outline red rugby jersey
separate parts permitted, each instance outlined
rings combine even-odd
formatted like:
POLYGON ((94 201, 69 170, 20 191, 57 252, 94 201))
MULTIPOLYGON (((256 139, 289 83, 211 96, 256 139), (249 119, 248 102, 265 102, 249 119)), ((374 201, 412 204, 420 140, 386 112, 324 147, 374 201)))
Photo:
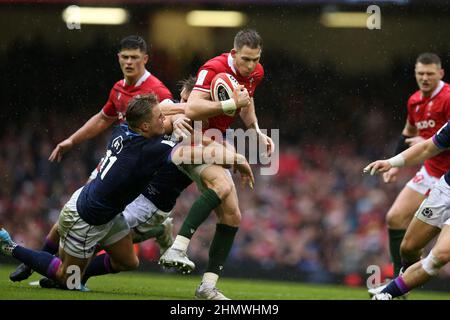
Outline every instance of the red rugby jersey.
POLYGON ((102 111, 106 116, 111 117, 118 118, 119 121, 122 121, 126 111, 129 100, 134 96, 141 94, 146 94, 151 93, 155 94, 160 102, 166 99, 172 99, 172 95, 168 88, 156 77, 146 70, 143 76, 137 81, 135 85, 127 85, 125 79, 116 82, 110 92, 108 100, 102 109, 102 111))
MULTIPOLYGON (((407 106, 408 110, 408 122, 418 129, 418 134, 424 138, 427 139, 431 137, 444 125, 450 120, 450 85, 441 81, 431 96, 432 97, 424 98, 421 93, 420 90, 416 92, 409 98, 407 106)), ((450 169, 450 151, 444 151, 438 155, 429 159, 425 160, 424 165, 430 175, 436 177, 440 177, 450 169)))
MULTIPOLYGON (((254 71, 247 77, 243 77, 238 73, 233 64, 233 60, 230 53, 223 53, 223 54, 207 61, 199 70, 197 77, 197 81, 194 87, 194 90, 198 90, 210 93, 210 88, 211 82, 215 75, 222 72, 229 73, 242 85, 248 90, 250 97, 253 97, 256 88, 262 80, 264 76, 264 70, 261 64, 258 63, 254 71)), ((240 113, 240 109, 238 109, 232 117, 224 114, 209 118, 209 124, 204 130, 211 128, 215 128, 225 133, 226 130, 240 113)))

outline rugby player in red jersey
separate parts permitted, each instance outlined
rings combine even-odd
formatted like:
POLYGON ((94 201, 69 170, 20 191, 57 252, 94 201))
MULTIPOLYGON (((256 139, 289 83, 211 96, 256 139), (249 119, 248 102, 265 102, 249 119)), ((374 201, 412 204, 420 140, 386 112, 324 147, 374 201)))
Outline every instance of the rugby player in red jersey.
MULTIPOLYGON (((420 221, 413 221, 412 225, 408 227, 416 211, 427 196, 431 188, 450 167, 450 152, 444 152, 429 159, 425 160, 422 167, 400 192, 387 214, 387 222, 391 257, 394 264, 395 277, 399 274, 401 267, 406 268, 420 259, 421 250, 428 241, 436 235, 435 230, 425 224, 417 229, 416 224, 424 224, 420 221)), ((410 147, 433 136, 450 118, 450 86, 442 81, 444 71, 441 66, 441 59, 434 53, 423 53, 417 58, 415 66, 415 75, 419 90, 409 98, 407 106, 407 120, 395 153, 397 154, 410 147)), ((383 174, 383 178, 386 183, 395 181, 399 168, 394 167, 383 174)))
MULTIPOLYGON (((198 71, 196 84, 188 100, 185 113, 190 120, 202 120, 204 124, 203 130, 214 128, 220 130, 223 135, 229 126, 239 114, 247 128, 254 128, 265 145, 269 154, 274 150, 273 140, 259 130, 253 97, 256 88, 264 78, 264 69, 259 62, 262 50, 262 40, 259 34, 253 30, 241 30, 235 36, 233 49, 228 53, 222 54, 206 62, 198 71), (219 73, 230 73, 240 84, 235 90, 235 97, 225 101, 212 101, 210 93, 211 80, 219 73)), ((208 265, 200 285, 195 292, 195 297, 199 299, 220 300, 229 299, 216 288, 216 283, 231 249, 241 218, 235 186, 229 172, 219 165, 182 165, 181 167, 196 183, 203 195, 193 205, 186 218, 172 246, 160 257, 160 262, 167 267, 175 267, 188 272, 195 268, 194 263, 188 259, 186 253, 191 238, 197 229, 206 219, 214 208, 218 218, 215 234, 210 247, 208 265)))

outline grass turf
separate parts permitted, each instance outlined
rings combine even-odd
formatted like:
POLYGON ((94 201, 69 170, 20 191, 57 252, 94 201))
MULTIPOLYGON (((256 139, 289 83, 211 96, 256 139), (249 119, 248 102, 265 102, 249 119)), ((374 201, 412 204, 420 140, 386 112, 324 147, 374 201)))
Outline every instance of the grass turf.
MULTIPOLYGON (((92 291, 87 293, 52 289, 43 289, 38 286, 31 286, 29 282, 38 280, 40 276, 35 273, 27 280, 15 284, 9 280, 8 276, 15 266, 3 264, 0 268, 0 300, 15 299, 25 299, 32 300, 36 299, 51 300, 65 299, 72 300, 166 300, 176 300, 193 299, 194 292, 201 279, 200 276, 186 275, 181 275, 170 273, 126 273, 96 277, 89 280, 88 286, 92 291)), ((364 300, 368 299, 367 291, 363 288, 353 288, 335 285, 305 284, 301 283, 223 278, 219 281, 218 286, 224 294, 234 300, 364 300)), ((420 291, 410 293, 410 299, 435 300, 450 299, 450 293, 420 291)))

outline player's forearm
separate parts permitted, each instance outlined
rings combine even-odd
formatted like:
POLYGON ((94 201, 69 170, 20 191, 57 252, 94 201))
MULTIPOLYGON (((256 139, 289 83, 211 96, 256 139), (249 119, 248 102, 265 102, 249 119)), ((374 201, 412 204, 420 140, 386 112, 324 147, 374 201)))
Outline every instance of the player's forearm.
POLYGON ((417 144, 409 148, 401 153, 400 155, 404 160, 404 166, 411 166, 416 165, 421 163, 425 160, 430 158, 436 155, 442 151, 442 150, 437 147, 434 143, 431 138, 427 140, 417 144))
POLYGON ((185 112, 186 104, 187 103, 171 103, 173 104, 167 103, 163 103, 165 104, 160 104, 160 107, 162 112, 165 116, 169 116, 177 114, 182 114, 185 112))
POLYGON ((204 120, 214 116, 223 115, 224 113, 222 106, 220 102, 211 101, 200 99, 192 101, 188 101, 186 104, 185 113, 188 118, 192 120, 204 120))
POLYGON ((258 121, 256 116, 255 109, 253 101, 252 101, 250 105, 246 108, 241 109, 240 116, 244 123, 247 128, 252 128, 259 132, 260 130, 259 131, 258 121))
POLYGON ((417 128, 409 123, 409 121, 407 121, 405 125, 404 129, 403 129, 401 134, 406 137, 412 137, 417 136, 418 132, 417 128))
POLYGON ((222 144, 215 142, 210 143, 204 150, 203 155, 203 160, 205 163, 223 165, 227 166, 245 162, 245 157, 229 148, 227 148, 222 144))
POLYGON ((89 119, 82 127, 69 137, 73 144, 79 144, 96 136, 111 126, 115 119, 113 118, 109 119, 100 112, 89 119))

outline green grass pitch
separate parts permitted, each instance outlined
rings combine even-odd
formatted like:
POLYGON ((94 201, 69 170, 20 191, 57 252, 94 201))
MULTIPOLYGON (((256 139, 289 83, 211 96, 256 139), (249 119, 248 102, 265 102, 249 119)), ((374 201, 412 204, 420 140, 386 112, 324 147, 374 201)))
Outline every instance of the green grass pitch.
MULTIPOLYGON (((41 276, 34 274, 28 280, 18 283, 14 283, 9 280, 8 276, 15 266, 3 264, 0 268, 0 300, 13 299, 32 299, 54 300, 58 299, 81 300, 136 300, 140 299, 153 300, 177 300, 192 299, 196 288, 200 281, 200 276, 194 275, 181 275, 170 273, 125 273, 98 277, 90 279, 88 286, 92 291, 87 293, 49 289, 44 289, 34 286, 30 286, 29 282, 38 280, 41 276)), ((224 278, 219 281, 218 287, 233 300, 364 300, 369 299, 365 288, 351 288, 342 286, 305 284, 292 282, 283 282, 224 278)), ((450 299, 450 293, 417 291, 410 294, 410 299, 437 300, 450 299)))

